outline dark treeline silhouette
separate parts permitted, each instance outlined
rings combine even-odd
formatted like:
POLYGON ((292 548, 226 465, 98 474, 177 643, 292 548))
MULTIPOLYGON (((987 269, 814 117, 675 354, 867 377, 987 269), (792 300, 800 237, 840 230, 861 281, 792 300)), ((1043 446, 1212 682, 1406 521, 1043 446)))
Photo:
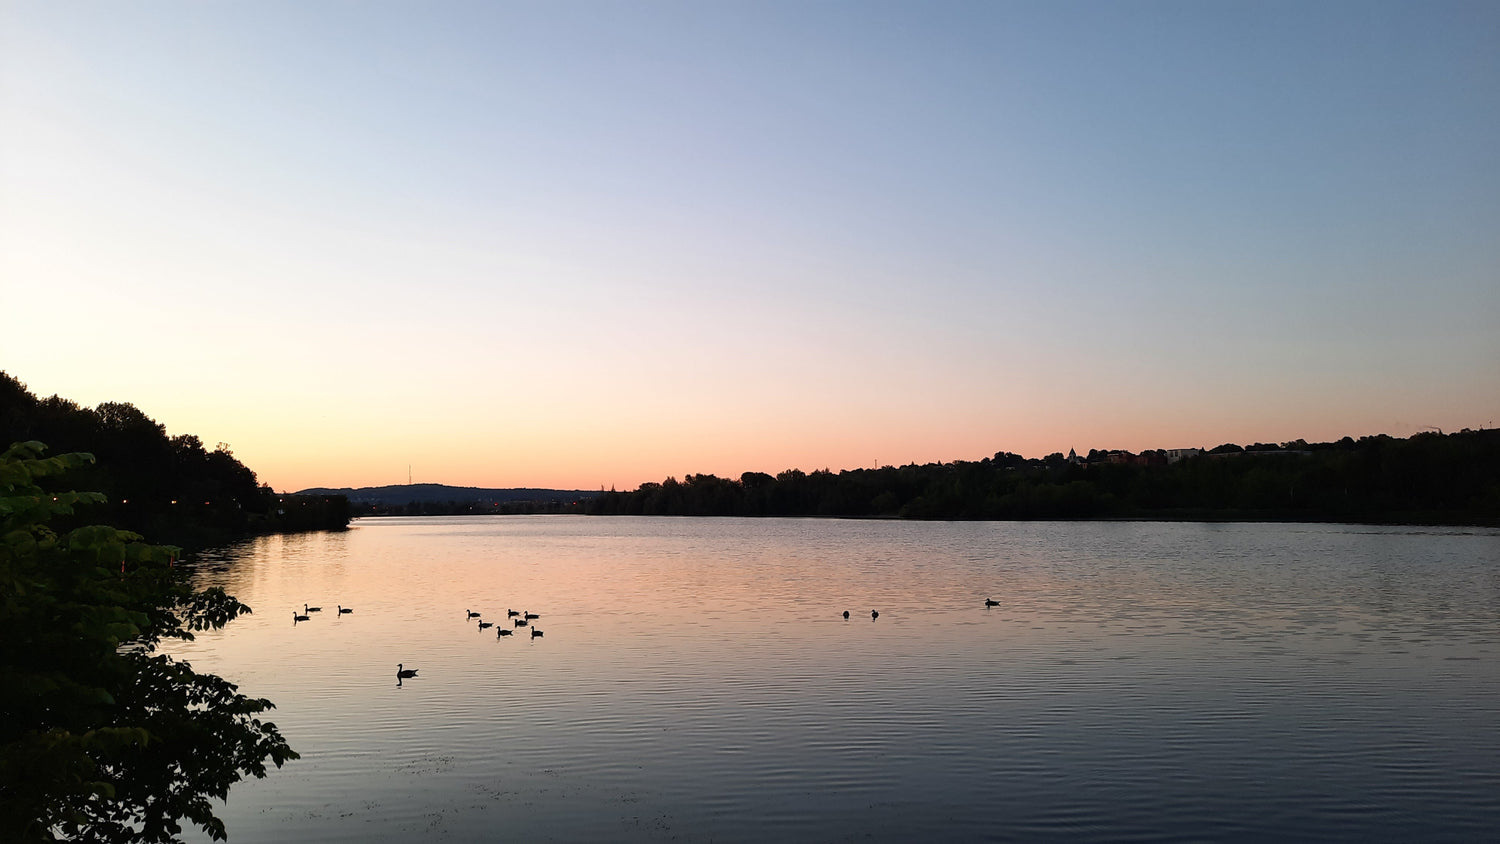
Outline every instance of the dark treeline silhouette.
POLYGON ((537 488, 487 488, 454 486, 428 483, 355 488, 312 488, 299 491, 297 495, 314 496, 340 495, 348 499, 353 516, 493 515, 540 514, 574 512, 574 506, 583 499, 599 495, 596 491, 545 489, 537 488))
POLYGON ((440 516, 463 515, 524 515, 577 513, 580 500, 530 499, 515 499, 500 502, 456 501, 415 501, 388 504, 368 502, 350 505, 353 516, 440 516))
POLYGON ((1056 454, 1037 460, 1003 452, 982 460, 832 472, 788 470, 775 475, 747 471, 736 480, 701 474, 645 484, 633 492, 609 492, 578 505, 581 512, 605 515, 825 516, 924 519, 1077 519, 1100 518, 1227 519, 1500 525, 1500 429, 1449 433, 1423 433, 1404 440, 1382 435, 1315 444, 1298 441, 1282 444, 1226 445, 1170 462, 1168 452, 1091 451, 1085 459, 1056 454))
POLYGON ((90 508, 89 518, 151 537, 155 541, 197 548, 248 534, 347 527, 349 517, 347 500, 337 496, 280 496, 258 483, 255 473, 235 458, 227 445, 220 443, 211 451, 194 435, 167 436, 166 429, 129 403, 105 403, 91 409, 57 396, 39 400, 18 380, 0 371, 0 448, 14 442, 39 441, 46 444, 50 453, 89 452, 97 458, 93 464, 76 470, 69 479, 79 487, 104 493, 108 503, 90 508))

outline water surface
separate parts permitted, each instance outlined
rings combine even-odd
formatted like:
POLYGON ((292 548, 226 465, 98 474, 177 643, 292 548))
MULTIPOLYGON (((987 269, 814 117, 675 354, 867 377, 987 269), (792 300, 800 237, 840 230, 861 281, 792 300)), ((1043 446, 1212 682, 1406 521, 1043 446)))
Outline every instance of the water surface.
POLYGON ((200 568, 203 585, 224 585, 256 612, 179 650, 189 661, 279 705, 272 717, 303 758, 261 780, 236 785, 222 811, 234 843, 479 839, 759 841, 1036 840, 1473 840, 1495 836, 1500 818, 1500 531, 1309 525, 1134 523, 971 523, 572 517, 361 519, 350 532, 268 537, 216 554, 200 568), (542 639, 479 630, 467 609, 508 628, 507 608, 538 612, 542 639), (300 625, 289 617, 306 602, 325 608, 300 625), (396 685, 397 662, 419 669, 418 678, 396 685))

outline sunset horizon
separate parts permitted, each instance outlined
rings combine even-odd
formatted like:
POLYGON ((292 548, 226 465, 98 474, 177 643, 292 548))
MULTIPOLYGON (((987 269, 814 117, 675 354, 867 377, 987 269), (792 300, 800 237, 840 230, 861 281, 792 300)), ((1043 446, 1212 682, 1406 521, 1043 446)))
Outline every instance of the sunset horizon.
POLYGON ((1466 3, 943 5, 440 4, 425 12, 387 4, 160 5, 149 8, 13 2, 0 13, 0 272, 16 319, 0 339, 0 364, 40 396, 132 404, 176 433, 224 444, 275 489, 428 481, 481 487, 627 488, 673 476, 977 460, 1001 450, 1035 456, 1086 448, 1153 449, 1481 428, 1500 418, 1500 162, 1500 15, 1466 3))
POLYGON ((0 841, 298 844, 484 841, 1362 841, 1482 841, 1500 828, 1500 3, 1493 0, 488 0, 4 0, 0 5, 0 725, 0 841))

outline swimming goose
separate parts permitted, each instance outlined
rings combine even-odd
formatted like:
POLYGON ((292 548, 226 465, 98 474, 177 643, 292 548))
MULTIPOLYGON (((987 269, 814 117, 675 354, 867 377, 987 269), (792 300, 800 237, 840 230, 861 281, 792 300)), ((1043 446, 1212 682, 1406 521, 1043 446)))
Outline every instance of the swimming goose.
POLYGON ((309 607, 305 602, 304 607, 304 613, 322 612, 322 607, 309 607))
POLYGON ((354 610, 351 608, 344 608, 340 605, 338 608, 338 614, 351 614, 354 610))
POLYGON ((301 621, 305 621, 309 620, 309 616, 305 614, 297 614, 294 609, 294 624, 301 621))
POLYGON ((476 618, 481 616, 481 613, 475 612, 466 609, 466 618, 476 618))
POLYGON ((514 619, 514 627, 523 627, 527 626, 527 621, 520 618, 514 619))
POLYGON ((512 609, 507 609, 507 617, 512 617, 519 616, 521 613, 512 609))
POLYGON ((543 636, 543 631, 532 627, 531 631, 531 635, 532 639, 543 636))
POLYGON ((397 674, 398 678, 412 678, 416 676, 419 670, 415 669, 404 669, 404 664, 398 663, 398 670, 397 674))
POLYGON ((497 638, 503 636, 509 636, 513 635, 513 630, 511 629, 497 628, 497 638))
POLYGON ((526 612, 523 616, 526 620, 531 620, 540 618, 538 614, 526 612))
POLYGON ((849 619, 850 615, 849 611, 845 610, 842 615, 845 620, 849 619))
POLYGON ((878 618, 879 612, 875 610, 872 610, 871 615, 872 620, 878 618))
POLYGON ((999 602, 992 599, 987 599, 985 603, 985 607, 989 607, 1000 606, 999 602))
POLYGON ((493 622, 486 622, 482 621, 478 623, 478 629, 482 630, 487 629, 495 625, 493 622))

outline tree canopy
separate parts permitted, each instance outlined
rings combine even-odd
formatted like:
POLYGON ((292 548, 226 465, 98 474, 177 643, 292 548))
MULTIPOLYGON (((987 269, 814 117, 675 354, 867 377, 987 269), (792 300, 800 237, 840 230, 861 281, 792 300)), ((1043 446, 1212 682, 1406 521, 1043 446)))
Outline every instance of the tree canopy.
POLYGON ((38 400, 20 381, 0 371, 0 444, 40 440, 59 452, 86 452, 96 455, 98 462, 74 469, 77 484, 104 494, 108 500, 95 506, 94 518, 164 541, 195 547, 217 544, 253 533, 346 527, 349 520, 348 500, 339 495, 283 497, 259 484, 255 473, 237 459, 228 444, 220 442, 209 450, 197 435, 167 435, 166 428, 130 403, 106 402, 91 409, 57 396, 38 400))
POLYGON ((1500 524, 1500 432, 1494 429, 1446 434, 1424 433, 1405 439, 1377 436, 1311 445, 1301 440, 1283 444, 1221 445, 1203 454, 1169 463, 1166 453, 1090 449, 1085 460, 1071 463, 1060 454, 1032 460, 1004 451, 983 460, 808 473, 793 469, 775 475, 746 471, 737 481, 704 474, 646 484, 631 492, 607 492, 578 505, 580 511, 599 514, 654 515, 821 516, 934 519, 1184 518, 1471 524, 1500 524))
POLYGON ((54 524, 76 522, 76 511, 105 502, 98 492, 59 491, 60 476, 92 467, 93 455, 73 452, 48 458, 40 442, 23 442, 0 454, 0 693, 0 840, 20 842, 62 840, 161 842, 178 840, 184 818, 218 840, 226 834, 210 803, 247 775, 265 777, 268 761, 278 766, 296 757, 274 724, 259 717, 274 704, 239 694, 236 685, 156 651, 165 640, 191 640, 195 632, 221 627, 251 609, 219 589, 193 590, 177 562, 179 548, 146 543, 139 534, 103 525, 80 525, 59 531, 54 524))

